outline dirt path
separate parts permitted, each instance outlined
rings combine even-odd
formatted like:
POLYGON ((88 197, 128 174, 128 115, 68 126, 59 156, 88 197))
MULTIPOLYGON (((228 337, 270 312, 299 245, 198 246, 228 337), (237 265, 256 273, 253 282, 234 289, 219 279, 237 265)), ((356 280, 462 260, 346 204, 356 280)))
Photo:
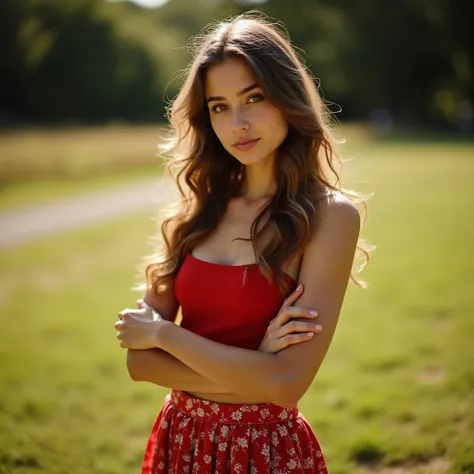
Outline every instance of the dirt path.
POLYGON ((27 207, 0 213, 0 249, 6 248, 25 243, 50 235, 76 228, 97 224, 127 215, 142 210, 151 210, 156 209, 174 195, 172 183, 156 179, 110 188, 97 192, 62 198, 56 202, 27 207))

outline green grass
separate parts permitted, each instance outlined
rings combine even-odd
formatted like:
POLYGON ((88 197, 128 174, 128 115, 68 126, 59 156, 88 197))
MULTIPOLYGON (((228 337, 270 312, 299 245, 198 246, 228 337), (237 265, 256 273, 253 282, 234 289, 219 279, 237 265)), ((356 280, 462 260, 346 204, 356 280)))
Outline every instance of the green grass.
POLYGON ((19 130, 0 133, 0 210, 8 210, 20 206, 43 203, 60 197, 97 190, 109 185, 119 184, 156 175, 162 171, 162 162, 157 156, 157 145, 163 132, 161 124, 153 126, 110 126, 87 128, 74 128, 35 130, 19 130))
POLYGON ((116 169, 109 171, 102 171, 95 174, 83 176, 58 178, 52 177, 44 180, 15 182, 4 185, 0 192, 0 211, 9 211, 26 206, 50 203, 60 198, 93 192, 117 185, 125 185, 136 181, 145 180, 153 176, 159 176, 163 171, 163 167, 158 161, 154 163, 141 165, 142 166, 116 169))
MULTIPOLYGON (((336 335, 325 363, 299 406, 317 432, 328 460, 331 474, 394 473, 474 473, 474 317, 474 262, 472 258, 474 195, 474 148, 470 144, 381 142, 363 141, 351 147, 357 158, 346 166, 353 188, 376 193, 370 202, 370 217, 364 236, 378 247, 363 277, 370 285, 368 290, 349 289, 336 335)), ((133 382, 127 377, 123 354, 114 337, 113 323, 118 310, 133 303, 137 294, 130 290, 141 257, 149 251, 145 240, 156 228, 146 214, 6 251, 0 255, 0 321, 2 329, 0 361, 0 473, 37 474, 116 474, 138 472, 147 436, 166 390, 133 382)))

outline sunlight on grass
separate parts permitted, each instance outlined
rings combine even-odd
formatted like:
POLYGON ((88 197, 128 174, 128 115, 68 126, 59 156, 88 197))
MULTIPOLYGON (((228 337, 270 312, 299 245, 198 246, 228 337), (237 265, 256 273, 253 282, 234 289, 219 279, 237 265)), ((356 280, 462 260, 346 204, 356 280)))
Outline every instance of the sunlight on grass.
MULTIPOLYGON (((380 472, 386 474, 415 473, 465 473, 474 471, 474 362, 472 309, 474 305, 472 243, 474 239, 472 178, 474 174, 473 147, 466 145, 362 141, 353 148, 358 158, 346 165, 354 188, 376 194, 370 201, 370 217, 364 236, 378 247, 362 277, 370 283, 366 291, 350 286, 332 348, 313 384, 299 406, 316 431, 328 459, 331 474, 380 472)), ((148 215, 143 214, 3 252, 0 261, 0 305, 3 334, 0 350, 0 472, 55 474, 123 473, 138 472, 147 436, 167 390, 130 381, 126 372, 124 354, 114 338, 113 324, 118 310, 134 304, 137 294, 131 291, 141 257, 150 251, 145 238, 153 234, 156 227, 148 215)))
POLYGON ((44 130, 21 130, 0 134, 0 211, 24 205, 40 204, 62 196, 97 190, 103 187, 158 176, 162 171, 162 162, 157 155, 158 151, 157 146, 163 134, 163 124, 157 124, 150 126, 109 126, 85 128, 71 128, 44 130))

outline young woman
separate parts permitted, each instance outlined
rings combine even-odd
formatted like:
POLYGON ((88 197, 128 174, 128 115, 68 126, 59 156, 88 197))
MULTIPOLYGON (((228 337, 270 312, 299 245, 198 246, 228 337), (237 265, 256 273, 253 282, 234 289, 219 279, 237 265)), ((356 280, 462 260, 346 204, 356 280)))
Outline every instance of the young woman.
POLYGON ((156 420, 148 443, 142 473, 213 473, 327 473, 326 464, 319 444, 309 424, 296 406, 314 379, 328 349, 335 330, 352 267, 359 236, 360 216, 354 204, 357 195, 342 190, 338 179, 330 180, 328 169, 334 173, 334 147, 327 122, 328 115, 312 79, 283 34, 262 19, 245 16, 217 25, 203 40, 188 71, 187 78, 169 113, 174 137, 167 150, 178 169, 177 183, 183 196, 181 210, 163 223, 164 248, 162 254, 147 268, 147 292, 139 310, 124 309, 115 325, 121 346, 128 349, 128 369, 133 380, 146 381, 173 388, 156 420), (174 323, 180 306, 182 311, 181 326, 174 323))

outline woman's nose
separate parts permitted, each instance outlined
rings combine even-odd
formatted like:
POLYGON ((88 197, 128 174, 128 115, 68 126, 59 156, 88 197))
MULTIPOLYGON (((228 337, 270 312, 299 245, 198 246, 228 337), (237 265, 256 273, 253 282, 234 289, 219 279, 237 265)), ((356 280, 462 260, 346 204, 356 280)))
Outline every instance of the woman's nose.
POLYGON ((240 111, 236 111, 233 115, 233 122, 232 124, 234 133, 235 132, 246 131, 249 127, 249 123, 246 117, 245 118, 245 114, 240 111))

